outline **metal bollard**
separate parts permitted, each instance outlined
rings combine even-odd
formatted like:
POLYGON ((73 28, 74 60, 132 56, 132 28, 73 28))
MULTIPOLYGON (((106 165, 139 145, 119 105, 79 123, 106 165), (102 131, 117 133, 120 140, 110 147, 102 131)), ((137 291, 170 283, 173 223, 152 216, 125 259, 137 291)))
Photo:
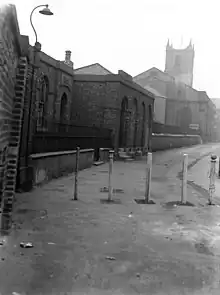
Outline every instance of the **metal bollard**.
POLYGON ((151 190, 151 183, 152 167, 152 153, 148 152, 147 156, 147 160, 146 175, 146 183, 145 198, 145 202, 148 203, 149 203, 151 190))
POLYGON ((113 160, 114 152, 115 151, 111 150, 109 152, 109 176, 108 191, 108 201, 112 201, 113 188, 112 185, 112 180, 113 164, 113 160))
POLYGON ((182 183, 181 198, 181 202, 182 204, 186 204, 187 200, 187 184, 188 168, 187 170, 188 166, 188 154, 184 154, 183 157, 185 158, 183 158, 182 175, 182 183))
POLYGON ((215 190, 215 184, 216 168, 216 161, 217 157, 216 155, 212 155, 211 158, 210 169, 209 176, 210 180, 209 185, 209 205, 212 205, 212 201, 215 190))
POLYGON ((79 163, 80 153, 80 149, 81 148, 77 147, 76 152, 76 159, 75 172, 75 176, 74 191, 74 200, 78 200, 78 177, 79 163))
POLYGON ((220 177, 220 157, 217 159, 219 159, 219 163, 218 174, 219 179, 220 177))

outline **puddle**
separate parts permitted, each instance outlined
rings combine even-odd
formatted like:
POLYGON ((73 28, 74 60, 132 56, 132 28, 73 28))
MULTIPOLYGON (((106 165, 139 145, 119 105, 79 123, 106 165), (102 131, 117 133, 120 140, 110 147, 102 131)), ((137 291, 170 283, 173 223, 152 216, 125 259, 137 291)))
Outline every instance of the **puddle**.
POLYGON ((194 204, 187 201, 186 203, 182 203, 179 201, 172 201, 170 202, 164 203, 162 206, 166 209, 170 210, 175 209, 179 206, 186 206, 195 207, 195 205, 194 204))
POLYGON ((138 204, 152 205, 157 204, 152 200, 147 201, 144 199, 135 199, 135 202, 138 204))
MULTIPOLYGON (((123 189, 117 189, 113 188, 112 192, 115 193, 122 193, 123 195, 124 191, 123 189)), ((109 188, 105 187, 104 187, 100 189, 100 192, 109 192, 109 188)))
POLYGON ((19 214, 23 215, 29 213, 33 213, 37 212, 37 210, 25 208, 20 208, 22 209, 18 209, 17 208, 16 213, 19 214))
POLYGON ((68 189, 66 187, 62 187, 58 188, 60 187, 57 187, 53 188, 44 188, 44 191, 47 192, 64 192, 68 189))
POLYGON ((121 204, 121 200, 119 199, 114 199, 110 200, 106 199, 100 199, 100 203, 103 204, 121 204))

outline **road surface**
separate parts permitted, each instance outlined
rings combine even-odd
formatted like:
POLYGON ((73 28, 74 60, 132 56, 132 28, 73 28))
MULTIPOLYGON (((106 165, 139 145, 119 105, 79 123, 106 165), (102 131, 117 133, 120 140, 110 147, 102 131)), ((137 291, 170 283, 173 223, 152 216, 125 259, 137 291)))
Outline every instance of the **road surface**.
POLYGON ((187 186, 188 199, 194 206, 176 206, 171 202, 180 201, 181 191, 179 175, 183 153, 189 153, 190 177, 197 177, 201 172, 200 161, 206 161, 208 153, 219 153, 220 145, 207 145, 156 153, 153 156, 152 195, 155 205, 138 205, 134 199, 144 198, 146 161, 124 163, 115 161, 113 172, 113 185, 116 191, 114 195, 115 204, 104 204, 100 201, 107 198, 107 193, 103 192, 108 183, 108 164, 81 171, 79 179, 79 201, 73 201, 73 175, 55 180, 28 193, 17 194, 12 232, 7 236, 2 238, 0 268, 0 293, 6 295, 15 293, 22 294, 118 294, 176 294, 206 294, 219 294, 220 262, 220 206, 207 206, 207 193, 194 183, 187 186), (20 242, 32 242, 33 248, 20 248, 20 242))

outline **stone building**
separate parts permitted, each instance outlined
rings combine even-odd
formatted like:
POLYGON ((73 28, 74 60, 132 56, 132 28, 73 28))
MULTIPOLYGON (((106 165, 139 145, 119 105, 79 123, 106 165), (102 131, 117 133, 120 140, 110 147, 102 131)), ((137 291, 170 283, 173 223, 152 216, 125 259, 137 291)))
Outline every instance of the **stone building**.
POLYGON ((216 141, 220 142, 220 99, 218 98, 212 98, 212 100, 215 105, 216 109, 215 124, 215 125, 216 141))
POLYGON ((26 53, 22 46, 17 19, 15 6, 11 5, 1 6, 0 13, 0 101, 1 105, 0 112, 0 176, 0 189, 1 209, 2 213, 1 218, 1 229, 7 229, 10 227, 11 215, 13 204, 14 194, 16 182, 18 157, 19 153, 20 139, 24 102, 25 87, 27 70, 27 62, 26 53))
POLYGON ((98 127, 112 129, 114 136, 113 145, 116 150, 119 148, 148 148, 150 143, 151 125, 153 114, 154 96, 151 92, 146 90, 134 83, 132 77, 120 69, 117 74, 109 74, 106 69, 99 65, 95 64, 83 68, 83 70, 75 70, 74 75, 74 91, 73 98, 72 121, 79 120, 84 123, 98 127))
POLYGON ((172 43, 170 46, 169 41, 169 39, 167 45, 166 50, 166 54, 165 73, 166 73, 175 78, 175 80, 183 83, 187 85, 192 87, 193 83, 193 77, 194 57, 195 54, 194 49, 194 44, 193 46, 190 40, 190 43, 186 48, 182 49, 177 49, 172 46, 172 43))
POLYGON ((193 133, 191 126, 196 126, 199 130, 197 131, 202 137, 204 141, 210 140, 214 140, 213 121, 215 114, 215 109, 206 92, 197 90, 192 87, 193 79, 194 46, 191 44, 185 49, 178 50, 173 48, 168 42, 166 50, 166 61, 165 72, 162 71, 154 67, 134 77, 133 80, 145 89, 152 89, 152 92, 158 92, 155 96, 155 123, 163 124, 169 127, 170 131, 174 130, 174 127, 178 127, 181 133, 193 133))

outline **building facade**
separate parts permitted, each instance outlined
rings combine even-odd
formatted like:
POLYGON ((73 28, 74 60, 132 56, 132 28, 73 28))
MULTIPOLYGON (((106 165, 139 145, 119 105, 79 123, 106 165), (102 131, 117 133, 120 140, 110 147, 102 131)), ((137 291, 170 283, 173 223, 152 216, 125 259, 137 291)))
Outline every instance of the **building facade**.
POLYGON ((162 71, 154 67, 134 77, 133 80, 147 90, 148 88, 154 89, 154 92, 159 94, 155 98, 155 113, 154 117, 155 123, 165 124, 171 131, 175 129, 182 133, 200 134, 204 141, 214 140, 215 136, 215 132, 213 128, 213 119, 215 116, 215 108, 205 91, 198 91, 192 87, 193 79, 194 48, 191 42, 187 48, 182 50, 174 49, 168 42, 166 50, 166 63, 165 72, 162 71), (157 122, 156 118, 161 118, 164 117, 164 121, 157 122), (197 131, 191 129, 193 126, 197 126, 197 131))
POLYGON ((19 156, 20 138, 22 123, 27 70, 27 59, 20 40, 20 36, 15 6, 11 5, 1 6, 0 13, 0 94, 0 101, 1 105, 0 112, 1 121, 0 130, 0 189, 1 211, 1 229, 6 230, 10 228, 11 216, 13 205, 16 182, 18 160, 19 156))
POLYGON ((195 53, 194 51, 194 47, 190 40, 190 44, 184 49, 176 49, 171 45, 169 43, 169 39, 167 44, 166 51, 166 55, 165 72, 169 74, 171 76, 175 78, 175 80, 183 83, 187 85, 192 87, 193 85, 193 77, 194 57, 195 53))
MULTIPOLYGON (((81 72, 81 74, 74 74, 74 93, 73 98, 72 121, 79 119, 84 125, 86 123, 98 127, 111 129, 113 132, 113 145, 116 150, 119 148, 134 148, 138 147, 144 149, 149 148, 151 131, 151 125, 154 109, 154 95, 133 82, 132 77, 126 73, 120 70, 117 74, 110 74, 96 75, 97 69, 95 65, 95 74, 86 75, 81 72)), ((90 69, 90 73, 92 73, 91 66, 89 66, 90 69)), ((87 73, 87 69, 85 67, 85 73, 87 73)), ((101 69, 97 72, 101 73, 101 69)))
POLYGON ((39 51, 35 51, 35 48, 29 45, 28 37, 26 37, 26 46, 28 49, 28 58, 29 62, 28 67, 28 72, 26 84, 25 101, 25 105, 23 117, 23 122, 21 138, 21 144, 19 156, 19 177, 18 182, 20 187, 27 189, 31 186, 32 180, 30 160, 30 155, 36 153, 38 150, 46 133, 55 131, 57 124, 65 124, 70 121, 72 104, 73 86, 73 64, 71 60, 71 52, 66 50, 65 61, 58 61, 52 58, 43 52, 39 51))
POLYGON ((19 152, 18 175, 17 181, 18 187, 28 191, 31 187, 33 178, 31 164, 31 158, 34 154, 60 151, 75 149, 78 145, 82 148, 92 148, 96 149, 101 147, 126 148, 134 148, 139 147, 145 149, 150 147, 151 124, 153 113, 153 107, 154 95, 133 82, 132 77, 120 70, 116 76, 100 65, 96 64, 74 70, 70 51, 66 51, 65 61, 58 61, 41 51, 36 51, 29 43, 27 36, 23 36, 28 53, 28 71, 26 85, 21 143, 19 152))

